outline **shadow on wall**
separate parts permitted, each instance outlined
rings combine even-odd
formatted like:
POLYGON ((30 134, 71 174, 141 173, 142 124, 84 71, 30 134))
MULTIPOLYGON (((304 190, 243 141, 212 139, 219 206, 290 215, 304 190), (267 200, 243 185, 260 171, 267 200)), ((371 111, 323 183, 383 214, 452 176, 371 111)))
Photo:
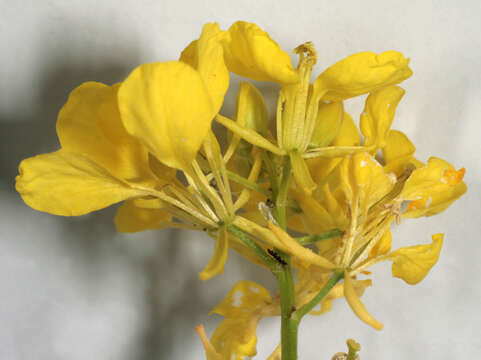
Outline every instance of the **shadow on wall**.
MULTIPOLYGON (((192 318, 197 322, 193 325, 206 321, 208 311, 224 297, 236 281, 242 278, 270 281, 270 277, 265 271, 245 265, 246 261, 235 255, 230 257, 229 274, 224 276, 212 293, 212 285, 205 285, 198 280, 197 273, 202 269, 188 260, 198 258, 203 265, 207 264, 213 248, 213 242, 204 250, 196 254, 188 242, 194 239, 182 239, 186 233, 177 231, 149 232, 131 238, 117 235, 112 222, 115 212, 114 207, 93 214, 77 218, 56 218, 63 239, 61 243, 63 250, 79 260, 78 265, 87 268, 91 280, 94 298, 97 279, 102 277, 102 264, 105 256, 120 255, 114 258, 131 271, 140 273, 146 284, 143 302, 144 327, 134 334, 140 334, 140 338, 133 340, 134 350, 124 357, 144 360, 171 358, 175 338, 183 327, 192 329, 190 336, 195 337, 192 327, 192 318), (140 257, 137 247, 145 247, 140 257), (173 324, 179 324, 175 333, 173 324), (173 277, 172 272, 180 271, 173 277), (234 272, 236 280, 231 279, 234 272)), ((121 39, 122 48, 114 50, 102 42, 109 42, 113 32, 112 28, 90 28, 88 33, 97 35, 86 39, 77 36, 78 32, 85 31, 84 27, 68 21, 68 27, 64 28, 60 38, 57 32, 52 39, 50 28, 39 31, 40 57, 38 81, 33 81, 32 92, 35 99, 33 106, 17 111, 14 118, 2 118, 0 122, 0 185, 21 202, 14 188, 14 181, 20 160, 37 154, 55 151, 59 146, 55 130, 56 116, 72 89, 86 81, 97 81, 112 84, 122 80, 142 60, 135 39, 121 39)), ((53 240, 47 240, 46 247, 60 246, 53 240)), ((199 341, 199 357, 202 351, 199 341)))

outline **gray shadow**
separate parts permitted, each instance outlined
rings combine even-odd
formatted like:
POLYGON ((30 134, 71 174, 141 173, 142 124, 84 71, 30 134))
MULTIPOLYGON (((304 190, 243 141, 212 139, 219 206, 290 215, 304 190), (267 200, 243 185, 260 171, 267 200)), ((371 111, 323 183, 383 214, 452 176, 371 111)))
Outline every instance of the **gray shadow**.
MULTIPOLYGON (((96 277, 101 276, 103 260, 115 253, 114 261, 118 261, 135 271, 140 271, 146 283, 144 298, 144 327, 135 347, 125 358, 143 359, 147 360, 169 358, 173 351, 175 333, 170 326, 175 323, 187 326, 194 319, 200 323, 205 322, 208 313, 228 292, 237 281, 245 278, 264 283, 273 284, 270 273, 252 266, 246 266, 247 260, 230 252, 229 269, 236 269, 236 274, 226 274, 216 292, 205 294, 206 288, 197 276, 200 269, 186 258, 186 253, 195 256, 187 243, 190 239, 183 239, 185 233, 174 230, 163 230, 169 232, 169 240, 155 240, 166 235, 150 232, 142 236, 151 241, 169 241, 165 243, 155 243, 154 251, 146 256, 139 256, 132 250, 133 246, 118 238, 112 221, 116 211, 116 206, 88 215, 74 218, 56 217, 56 223, 64 239, 60 245, 54 239, 47 246, 61 246, 66 253, 79 260, 79 264, 87 269, 90 295, 95 297, 96 287, 101 286, 96 277), (180 283, 172 284, 179 278, 170 276, 180 268, 184 277, 180 283), (172 285, 176 286, 176 297, 167 296, 172 285)), ((39 29, 38 34, 40 64, 38 78, 32 86, 34 99, 31 106, 15 111, 15 115, 0 114, 0 185, 7 189, 22 202, 14 188, 18 165, 24 158, 57 150, 59 146, 55 129, 56 115, 72 90, 84 81, 97 81, 110 84, 123 80, 134 67, 140 63, 140 51, 137 47, 135 39, 125 39, 123 48, 114 53, 99 46, 90 47, 89 51, 81 50, 82 44, 74 43, 75 33, 86 30, 72 18, 63 30, 63 39, 50 39, 50 28, 39 29)), ((101 27, 88 29, 100 37, 108 37, 115 29, 101 27)), ((203 350, 199 346, 199 358, 203 350)), ((139 242, 138 247, 146 246, 139 242)))

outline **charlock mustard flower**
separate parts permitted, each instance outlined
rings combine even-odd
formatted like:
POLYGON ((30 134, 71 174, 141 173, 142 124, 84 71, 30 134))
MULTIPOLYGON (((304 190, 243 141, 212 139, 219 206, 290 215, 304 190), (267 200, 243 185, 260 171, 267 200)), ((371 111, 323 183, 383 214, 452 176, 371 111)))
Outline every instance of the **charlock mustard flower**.
POLYGON ((124 201, 117 210, 115 225, 120 232, 134 232, 172 227, 203 231, 216 240, 214 254, 199 276, 203 281, 222 273, 230 247, 254 263, 269 269, 279 280, 279 294, 273 296, 262 286, 250 281, 240 281, 212 312, 225 317, 209 340, 202 325, 196 328, 209 360, 238 359, 256 355, 257 325, 263 317, 281 316, 281 343, 268 359, 296 360, 297 327, 304 314, 320 315, 331 309, 332 300, 344 297, 355 314, 373 328, 380 330, 384 326, 372 316, 359 299, 372 281, 357 279, 359 274, 369 275, 369 266, 384 260, 392 261, 392 275, 410 284, 418 284, 438 261, 443 241, 443 234, 432 235, 432 243, 392 249, 391 225, 404 219, 435 215, 446 209, 467 191, 464 168, 458 170, 442 159, 431 157, 426 164, 415 158, 415 147, 403 132, 391 129, 397 107, 405 92, 398 84, 412 75, 408 59, 397 51, 362 52, 349 56, 329 67, 311 82, 311 74, 318 58, 312 42, 303 43, 293 51, 300 57, 297 66, 293 67, 289 55, 264 31, 253 23, 238 21, 225 31, 215 23, 205 24, 199 37, 182 50, 179 60, 139 65, 122 83, 111 86, 95 82, 87 82, 74 89, 58 115, 57 126, 60 150, 26 159, 20 165, 15 187, 26 203, 34 209, 64 216, 82 215, 124 201), (268 111, 261 92, 249 81, 239 83, 235 118, 231 120, 219 113, 229 85, 229 72, 254 80, 279 83, 280 89, 274 124, 270 124, 268 111), (344 108, 343 100, 368 93, 358 126, 344 108), (211 126, 214 119, 227 130, 225 147, 216 137, 211 126), (291 273, 296 270, 297 284, 291 273))
MULTIPOLYGON (((59 215, 82 215, 127 199, 117 212, 116 224, 119 231, 132 232, 169 226, 208 230, 217 233, 215 253, 211 261, 200 275, 204 280, 222 272, 227 255, 228 237, 223 223, 233 221, 234 207, 218 144, 210 129, 211 122, 219 109, 228 86, 228 73, 222 58, 222 33, 216 24, 206 24, 194 52, 196 60, 192 66, 176 61, 141 65, 131 73, 125 81, 112 87, 98 83, 85 83, 73 91, 58 117, 57 131, 62 148, 58 151, 24 160, 21 164, 16 186, 24 201, 33 208, 59 215), (199 156, 205 158, 211 176, 217 181, 216 190, 198 161, 199 156), (188 182, 187 187, 175 177, 178 171, 183 172, 188 182)), ((234 247, 241 252, 247 252, 239 242, 234 247)))
POLYGON ((411 171, 410 175, 402 175, 398 178, 391 173, 386 173, 382 165, 368 153, 359 153, 343 159, 337 170, 339 179, 338 189, 331 190, 327 185, 323 191, 328 194, 319 203, 302 194, 297 199, 306 216, 306 221, 313 223, 317 220, 318 231, 323 231, 322 222, 329 227, 336 225, 344 229, 343 237, 319 244, 319 253, 317 254, 303 247, 271 222, 270 226, 280 241, 298 258, 307 263, 327 269, 336 268, 346 268, 344 286, 346 298, 356 314, 374 328, 379 329, 383 326, 369 314, 352 290, 352 277, 364 271, 370 266, 380 261, 389 260, 393 262, 392 270, 393 276, 401 278, 411 285, 421 281, 438 260, 443 240, 443 234, 434 235, 432 244, 406 247, 391 252, 391 240, 390 225, 401 216, 413 217, 413 211, 417 211, 414 216, 429 215, 442 211, 464 192, 467 186, 461 181, 465 169, 457 171, 445 161, 431 157, 427 165, 411 171), (333 199, 338 211, 327 212, 326 208, 334 209, 331 203, 333 199), (402 213, 402 203, 411 200, 404 213, 402 213), (336 212, 342 220, 336 219, 336 212), (431 199, 428 205, 425 199, 431 199))
POLYGON ((409 60, 404 58, 402 54, 394 51, 388 51, 378 55, 370 52, 359 53, 342 60, 326 70, 311 84, 310 79, 312 69, 317 61, 317 53, 311 43, 305 43, 294 49, 300 58, 297 68, 293 69, 288 56, 268 35, 254 24, 243 22, 236 22, 228 31, 226 41, 226 64, 230 70, 242 76, 249 77, 255 80, 272 81, 281 83, 276 120, 277 136, 277 147, 273 147, 267 140, 251 129, 242 129, 233 121, 221 116, 217 116, 218 121, 240 136, 253 143, 277 154, 286 154, 290 157, 294 175, 301 189, 310 195, 316 185, 303 158, 324 157, 337 157, 363 150, 355 146, 341 146, 327 147, 330 138, 334 138, 341 126, 343 117, 342 100, 378 90, 384 87, 396 84, 411 76, 412 72, 408 66, 409 60), (271 74, 276 73, 277 77, 271 74))

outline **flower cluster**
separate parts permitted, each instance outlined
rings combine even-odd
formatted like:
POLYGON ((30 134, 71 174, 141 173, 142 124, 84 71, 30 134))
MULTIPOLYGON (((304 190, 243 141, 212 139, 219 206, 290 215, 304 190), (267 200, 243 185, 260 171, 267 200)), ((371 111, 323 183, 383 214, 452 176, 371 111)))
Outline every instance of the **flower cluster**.
MULTIPOLYGON (((380 261, 392 261, 392 274, 412 285, 420 282, 438 260, 443 240, 443 234, 433 235, 432 243, 391 249, 391 225, 401 219, 435 215, 444 210, 466 192, 463 169, 457 170, 446 161, 433 157, 425 163, 415 158, 415 147, 404 133, 390 129, 397 106, 405 92, 397 85, 412 75, 408 59, 396 51, 356 53, 332 65, 311 82, 311 73, 318 57, 312 43, 302 44, 293 51, 300 57, 297 66, 292 65, 290 56, 256 24, 238 21, 225 31, 213 22, 205 25, 200 36, 184 49, 178 61, 144 64, 135 69, 123 82, 110 86, 95 82, 84 83, 73 91, 58 115, 57 128, 61 150, 22 160, 15 186, 26 204, 37 210, 64 216, 82 215, 122 201, 114 221, 120 233, 173 227, 203 231, 216 239, 214 255, 198 276, 205 281, 222 272, 230 249, 237 251, 253 262, 269 269, 291 287, 290 300, 283 300, 282 293, 273 297, 265 288, 253 282, 241 280, 213 311, 225 317, 209 341, 202 327, 198 328, 208 359, 239 359, 256 354, 256 326, 263 317, 281 315, 286 322, 299 320, 306 314, 316 315, 328 311, 334 299, 344 297, 359 318, 376 329, 383 327, 365 308, 359 298, 372 281, 356 279, 358 274, 370 275, 366 268, 380 261), (277 111, 272 122, 260 91, 248 81, 239 84, 236 115, 233 120, 219 114, 229 83, 229 72, 254 80, 274 82, 280 85, 277 111), (343 106, 343 100, 369 93, 358 127, 343 106), (211 127, 214 120, 227 130, 226 142, 220 143, 211 127), (288 277, 291 269, 295 269, 298 281, 289 285, 288 277)), ((280 358, 280 346, 270 358, 280 358)), ((283 358, 289 349, 282 344, 283 358)))

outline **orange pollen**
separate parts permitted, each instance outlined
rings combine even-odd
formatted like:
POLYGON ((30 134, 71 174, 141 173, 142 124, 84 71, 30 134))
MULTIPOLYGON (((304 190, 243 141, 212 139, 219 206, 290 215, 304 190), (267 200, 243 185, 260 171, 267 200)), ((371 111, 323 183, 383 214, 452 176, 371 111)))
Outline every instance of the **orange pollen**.
POLYGON ((458 183, 462 181, 466 171, 465 168, 460 168, 462 169, 456 170, 458 171, 450 169, 444 171, 443 178, 450 186, 454 186, 458 184, 458 183))
POLYGON ((362 270, 361 273, 365 275, 370 275, 373 273, 371 272, 366 270, 362 270))
POLYGON ((410 202, 406 210, 407 211, 414 210, 422 208, 424 208, 427 201, 427 199, 421 199, 419 200, 415 200, 410 202))

